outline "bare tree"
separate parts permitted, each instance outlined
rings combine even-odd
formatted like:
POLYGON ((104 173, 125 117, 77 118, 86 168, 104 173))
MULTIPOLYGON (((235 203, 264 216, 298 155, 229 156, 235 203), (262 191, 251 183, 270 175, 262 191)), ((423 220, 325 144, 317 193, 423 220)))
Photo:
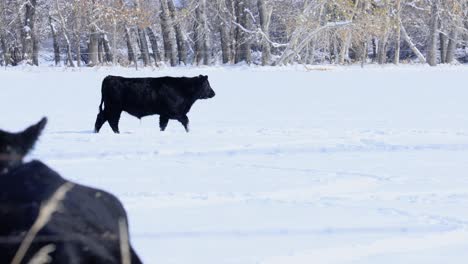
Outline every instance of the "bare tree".
POLYGON ((72 53, 71 55, 72 50, 70 41, 68 35, 68 30, 64 16, 63 16, 61 7, 59 3, 59 0, 55 0, 55 11, 57 15, 59 17, 58 19, 50 18, 55 21, 59 22, 61 27, 61 31, 66 43, 67 55, 67 61, 71 67, 75 67, 72 57, 72 53))
POLYGON ((455 62, 464 56, 460 49, 468 43, 468 0, 288 0, 114 0, 0 0, 0 64, 14 66, 22 63, 38 65, 40 53, 53 50, 52 62, 58 65, 62 55, 66 65, 84 62, 89 66, 105 64, 140 65, 151 65, 153 60, 157 63, 164 61, 173 66, 185 64, 241 63, 268 65, 282 65, 292 63, 322 63, 326 61, 333 63, 365 63, 369 54, 375 63, 400 62, 400 58, 433 64, 455 62), (39 51, 40 46, 47 47, 39 51))
POLYGON ((184 35, 181 24, 178 20, 177 17, 177 13, 173 0, 169 0, 167 1, 168 5, 168 9, 173 23, 174 28, 177 46, 179 61, 179 63, 187 64, 187 52, 185 35, 184 35))
POLYGON ((396 0, 396 17, 395 21, 396 29, 395 51, 394 64, 398 65, 400 63, 401 43, 401 22, 400 24, 401 18, 401 0, 396 0))
POLYGON ((218 24, 222 56, 222 62, 225 64, 231 62, 231 49, 230 42, 231 44, 230 33, 230 17, 227 5, 225 0, 217 0, 216 5, 217 3, 218 20, 217 24, 218 24))
POLYGON ((161 28, 163 37, 164 55, 165 60, 170 60, 171 66, 177 66, 176 43, 174 33, 172 29, 172 24, 171 19, 169 15, 167 0, 159 0, 161 5, 160 15, 161 21, 161 28))
POLYGON ((148 36, 151 44, 152 50, 152 54, 157 66, 157 61, 158 63, 161 59, 160 53, 159 52, 158 43, 155 35, 153 31, 150 27, 147 27, 146 30, 148 36))
POLYGON ((261 42, 262 48, 262 65, 268 65, 270 64, 271 56, 271 45, 268 40, 269 38, 269 28, 273 9, 271 7, 267 7, 266 5, 266 1, 264 0, 258 0, 257 2, 258 6, 260 21, 262 33, 262 44, 261 42))
POLYGON ((249 32, 248 32, 251 28, 252 21, 251 12, 251 0, 246 0, 244 1, 237 1, 235 6, 236 8, 236 12, 235 14, 237 27, 236 32, 236 50, 235 63, 240 63, 238 62, 244 61, 249 64, 251 63, 251 38, 249 32))
POLYGON ((100 38, 100 42, 102 46, 102 52, 104 53, 103 60, 104 61, 108 63, 113 62, 113 54, 110 46, 110 42, 108 38, 108 35, 104 33, 101 33, 100 38))
POLYGON ((25 59, 34 65, 39 65, 38 58, 38 41, 36 36, 35 27, 36 12, 37 6, 37 0, 30 0, 25 3, 25 15, 23 31, 23 58, 25 59))
POLYGON ((207 13, 206 15, 207 9, 206 0, 200 0, 196 8, 197 26, 197 32, 198 44, 198 48, 197 52, 202 56, 204 65, 211 65, 211 47, 210 30, 208 24, 207 13))
POLYGON ((426 63, 427 60, 426 59, 422 53, 416 46, 408 34, 405 28, 401 23, 401 20, 400 23, 401 32, 405 40, 408 44, 411 50, 416 54, 418 58, 421 63, 426 63))
POLYGON ((456 27, 454 27, 450 32, 448 46, 447 44, 447 48, 445 60, 446 63, 453 63, 453 62, 455 59, 455 52, 457 44, 458 38, 458 28, 456 27))
POLYGON ((438 23, 439 1, 440 0, 431 0, 431 12, 429 28, 429 37, 427 45, 427 58, 428 64, 432 66, 436 66, 437 64, 437 58, 436 54, 437 50, 437 41, 438 23))
POLYGON ((129 29, 127 28, 129 27, 125 27, 125 38, 127 47, 128 57, 129 62, 134 62, 136 68, 138 67, 137 63, 138 64, 135 53, 132 43, 131 34, 129 29))
POLYGON ((55 23, 52 18, 53 17, 49 16, 49 22, 51 30, 51 32, 53 40, 54 56, 55 65, 58 66, 60 63, 60 49, 58 41, 57 31, 55 23))
POLYGON ((381 28, 381 32, 378 44, 378 62, 379 64, 383 64, 387 62, 387 47, 389 35, 390 18, 389 15, 390 11, 390 7, 389 0, 385 0, 383 4, 384 5, 383 9, 384 13, 384 21, 382 24, 381 28))
POLYGON ((150 64, 149 51, 147 43, 147 40, 145 31, 139 28, 137 30, 139 38, 140 48, 144 64, 144 66, 148 66, 150 64))

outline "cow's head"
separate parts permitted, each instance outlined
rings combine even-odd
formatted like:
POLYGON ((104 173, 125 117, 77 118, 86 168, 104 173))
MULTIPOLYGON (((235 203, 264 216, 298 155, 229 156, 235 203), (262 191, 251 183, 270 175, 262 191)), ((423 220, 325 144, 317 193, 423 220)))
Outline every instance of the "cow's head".
POLYGON ((212 89, 208 80, 208 76, 201 75, 198 77, 201 82, 200 92, 199 95, 198 99, 206 99, 213 98, 215 95, 215 93, 213 89, 212 89))
POLYGON ((47 118, 42 118, 37 124, 33 125, 21 132, 16 133, 12 133, 0 130, 0 174, 7 173, 11 169, 16 166, 21 164, 24 157, 33 147, 45 126, 47 122, 47 118))

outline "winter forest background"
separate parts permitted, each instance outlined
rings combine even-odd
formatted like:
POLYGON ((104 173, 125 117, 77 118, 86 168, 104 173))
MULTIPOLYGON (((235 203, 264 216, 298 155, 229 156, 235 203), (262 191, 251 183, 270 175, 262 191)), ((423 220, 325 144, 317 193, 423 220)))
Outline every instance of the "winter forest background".
POLYGON ((0 5, 0 65, 41 64, 52 63, 74 67, 79 66, 113 65, 134 66, 235 64, 244 62, 248 64, 269 65, 304 64, 397 63, 420 62, 434 66, 440 63, 468 62, 468 0, 462 0, 80 0, 79 0, 1 0, 0 5))

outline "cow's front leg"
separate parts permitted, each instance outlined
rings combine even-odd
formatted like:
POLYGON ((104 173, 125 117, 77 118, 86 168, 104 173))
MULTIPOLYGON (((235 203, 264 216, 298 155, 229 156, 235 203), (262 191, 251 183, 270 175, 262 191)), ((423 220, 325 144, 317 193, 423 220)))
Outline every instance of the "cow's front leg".
POLYGON ((187 116, 186 115, 177 119, 184 127, 187 133, 188 131, 189 133, 189 126, 188 128, 189 122, 189 120, 187 116))
POLYGON ((165 130, 168 124, 169 120, 170 119, 166 116, 162 116, 161 114, 159 121, 160 130, 163 131, 165 130))

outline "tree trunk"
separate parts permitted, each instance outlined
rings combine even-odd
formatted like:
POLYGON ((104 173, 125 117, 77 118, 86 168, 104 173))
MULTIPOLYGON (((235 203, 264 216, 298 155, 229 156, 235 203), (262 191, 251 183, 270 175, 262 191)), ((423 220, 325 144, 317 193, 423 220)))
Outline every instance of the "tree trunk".
POLYGON ((195 33, 195 49, 196 57, 195 55, 197 65, 201 64, 208 65, 211 63, 211 56, 210 39, 209 37, 210 33, 208 27, 206 15, 206 4, 205 0, 200 0, 195 10, 196 14, 195 33))
POLYGON ((22 5, 19 0, 15 0, 15 11, 16 11, 18 15, 16 15, 16 23, 14 23, 16 26, 17 36, 15 36, 15 40, 14 41, 13 46, 9 47, 9 51, 12 65, 17 66, 24 58, 23 45, 24 47, 23 42, 26 38, 24 28, 24 23, 21 15, 22 13, 22 5))
POLYGON ((222 56, 222 60, 223 64, 226 64, 230 62, 230 56, 231 54, 229 42, 229 35, 225 27, 226 27, 226 25, 222 23, 221 23, 219 27, 220 33, 220 37, 222 56))
POLYGON ((394 64, 398 65, 400 63, 401 43, 401 21, 400 23, 401 17, 401 0, 396 0, 396 39, 395 44, 396 46, 395 51, 394 64))
MULTIPOLYGON (((230 40, 229 44, 229 48, 231 52, 230 57, 229 55, 230 61, 231 63, 235 63, 237 54, 237 48, 238 42, 237 44, 238 38, 238 27, 232 25, 232 22, 230 22, 231 26, 230 25, 229 36, 229 40, 230 40)), ((225 0, 228 11, 227 10, 228 16, 226 17, 234 16, 236 13, 236 9, 237 5, 235 1, 236 0, 225 0)), ((232 20, 232 18, 231 17, 228 21, 232 20)), ((237 17, 234 18, 237 20, 237 17)))
POLYGON ((164 54, 165 61, 170 60, 171 66, 176 66, 177 64, 176 45, 175 40, 174 33, 172 29, 170 16, 168 15, 168 11, 167 0, 160 0, 161 8, 160 16, 161 20, 161 26, 163 38, 164 54))
POLYGON ((66 43, 67 53, 67 61, 69 62, 70 66, 74 67, 74 65, 71 52, 71 45, 68 36, 68 32, 67 30, 65 21, 60 8, 58 0, 56 0, 55 5, 56 3, 56 10, 58 14, 60 19, 59 22, 61 24, 62 32, 63 35, 66 43))
POLYGON ((351 39, 351 33, 349 30, 345 30, 345 32, 343 32, 344 37, 340 39, 342 40, 340 41, 339 58, 339 64, 344 64, 346 60, 347 56, 347 52, 348 52, 351 39))
POLYGON ((35 28, 35 16, 37 4, 37 0, 29 0, 25 6, 26 8, 24 25, 23 30, 24 31, 23 36, 23 58, 34 65, 38 65, 38 56, 37 58, 38 50, 38 43, 36 39, 35 28))
POLYGON ((0 1, 0 44, 2 51, 2 56, 3 62, 2 66, 7 66, 9 63, 9 59, 7 46, 7 42, 6 38, 7 30, 4 22, 5 16, 4 18, 5 12, 4 14, 5 3, 0 1))
POLYGON ((3 56, 3 58, 5 66, 8 66, 6 65, 10 64, 10 58, 5 38, 5 35, 2 34, 0 38, 1 38, 1 45, 3 56))
POLYGON ((17 45, 14 46, 9 48, 9 52, 11 60, 10 61, 12 66, 17 66, 22 60, 22 53, 20 49, 17 45))
POLYGON ((153 58, 154 58, 156 66, 158 66, 157 62, 161 61, 161 57, 159 52, 157 40, 155 35, 152 29, 148 27, 146 28, 146 32, 149 38, 151 45, 153 58))
POLYGON ((377 48, 376 39, 374 38, 372 38, 372 62, 376 62, 375 61, 377 58, 377 48))
POLYGON ((383 38, 379 40, 378 49, 378 63, 381 64, 385 64, 387 60, 387 38, 385 35, 383 38))
POLYGON ((436 66, 437 64, 437 58, 436 54, 437 48, 437 35, 438 27, 437 29, 438 23, 438 7, 439 3, 437 2, 440 0, 432 0, 431 9, 431 16, 429 28, 430 33, 429 35, 429 39, 427 45, 427 61, 430 66, 436 66))
POLYGON ((186 41, 185 36, 183 33, 182 28, 180 24, 177 20, 176 11, 173 0, 167 0, 169 12, 173 22, 174 26, 176 40, 178 53, 179 61, 179 63, 187 64, 187 56, 186 41))
POLYGON ((77 48, 77 52, 76 50, 77 58, 77 66, 80 67, 81 67, 81 43, 79 35, 77 38, 77 44, 76 42, 77 48))
POLYGON ((201 30, 202 25, 200 23, 201 19, 200 8, 197 7, 195 11, 196 21, 195 19, 194 32, 195 51, 194 58, 196 65, 198 65, 202 64, 203 60, 203 48, 202 29, 201 30))
POLYGON ((447 49, 446 58, 446 63, 453 63, 455 59, 455 53, 457 44, 458 34, 458 28, 455 26, 451 31, 449 36, 449 40, 447 49))
POLYGON ((127 47, 128 57, 129 63, 134 62, 136 65, 137 68, 137 62, 135 54, 132 43, 131 38, 130 29, 129 31, 128 27, 125 27, 125 35, 127 47))
POLYGON ((400 20, 401 30, 401 32, 403 37, 408 44, 410 48, 417 56, 421 63, 426 63, 426 59, 413 42, 407 33, 405 28, 401 22, 400 20))
POLYGON ((316 43, 316 39, 314 38, 310 43, 308 46, 306 62, 306 64, 314 64, 315 60, 315 55, 316 43))
POLYGON ((33 33, 33 46, 32 61, 33 65, 39 66, 39 61, 38 57, 39 53, 39 39, 36 35, 36 33, 33 33))
POLYGON ((95 66, 99 64, 99 53, 98 55, 99 50, 98 45, 99 47, 99 33, 97 33, 95 28, 92 25, 89 36, 88 50, 89 62, 89 66, 95 66))
POLYGON ((148 66, 150 64, 149 51, 148 47, 147 42, 145 31, 139 28, 138 29, 138 34, 140 42, 140 52, 141 52, 144 64, 144 66, 148 66))
POLYGON ((117 62, 116 63, 117 57, 117 53, 118 55, 117 48, 117 22, 114 17, 113 22, 113 35, 112 46, 112 50, 114 54, 110 54, 112 55, 112 58, 111 58, 113 66, 115 66, 117 62))
POLYGON ((267 38, 269 38, 269 29, 271 18, 272 12, 272 8, 267 8, 265 4, 265 0, 258 0, 257 2, 259 13, 261 29, 263 33, 262 38, 262 65, 268 65, 270 64, 271 56, 271 47, 270 43, 267 38))
POLYGON ((81 59, 82 61, 81 54, 81 21, 80 19, 82 15, 80 5, 78 4, 76 9, 75 10, 75 16, 79 19, 76 19, 75 30, 74 35, 76 39, 76 44, 75 42, 76 47, 77 65, 79 67, 81 67, 81 59))
POLYGON ((333 55, 329 56, 333 58, 333 63, 338 64, 339 64, 339 51, 338 42, 337 38, 333 38, 333 45, 332 52, 333 50, 333 55))
POLYGON ((447 45, 447 36, 442 32, 439 33, 440 51, 440 59, 441 63, 446 63, 447 45))
POLYGON ((201 4, 200 11, 201 21, 203 33, 203 53, 204 65, 210 65, 211 63, 211 50, 210 31, 208 25, 206 2, 206 0, 200 0, 200 6, 201 4))
MULTIPOLYGON (((244 61, 249 64, 251 63, 251 41, 248 34, 238 27, 237 26, 236 33, 236 52, 235 63, 240 63, 238 62, 244 61)), ((251 29, 251 20, 250 16, 246 10, 246 9, 250 10, 250 0, 244 1, 237 1, 236 8, 236 15, 237 23, 246 29, 251 29)))
POLYGON ((103 48, 104 56, 104 61, 108 63, 111 62, 113 62, 113 58, 112 49, 111 51, 110 45, 107 34, 103 34, 105 33, 101 34, 101 40, 103 48))
POLYGON ((71 50, 71 46, 69 41, 67 37, 66 41, 67 45, 66 44, 67 48, 67 60, 69 64, 71 67, 75 67, 72 56, 71 50))
POLYGON ((51 30, 53 42, 54 56, 55 65, 58 66, 60 63, 60 50, 58 40, 56 27, 52 20, 52 18, 53 17, 49 16, 49 23, 51 30))
POLYGON ((100 34, 98 41, 98 60, 100 65, 104 64, 105 62, 104 54, 103 41, 101 37, 102 34, 100 34))
POLYGON ((222 60, 223 64, 226 64, 230 62, 231 56, 230 38, 230 34, 227 21, 230 20, 229 14, 227 10, 226 5, 227 5, 225 0, 218 0, 217 3, 217 10, 219 14, 219 21, 218 19, 219 26, 218 26, 220 37, 221 48, 222 56, 222 60))
MULTIPOLYGON (((242 48, 244 51, 244 55, 246 63, 251 64, 252 62, 251 50, 252 42, 251 37, 248 33, 244 33, 244 45, 243 43, 242 48)), ((246 29, 250 30, 252 27, 253 22, 249 12, 245 11, 244 10, 243 20, 243 24, 246 29)), ((251 5, 251 0, 245 0, 245 9, 250 11, 252 10, 251 5)))
POLYGON ((389 13, 390 6, 388 0, 386 0, 385 3, 385 10, 384 17, 385 15, 383 26, 381 29, 382 32, 378 43, 378 63, 381 64, 385 64, 387 61, 387 48, 389 33, 390 16, 389 13))
POLYGON ((361 56, 361 68, 364 68, 365 63, 366 63, 368 52, 368 42, 366 41, 364 41, 362 49, 363 49, 361 56))

